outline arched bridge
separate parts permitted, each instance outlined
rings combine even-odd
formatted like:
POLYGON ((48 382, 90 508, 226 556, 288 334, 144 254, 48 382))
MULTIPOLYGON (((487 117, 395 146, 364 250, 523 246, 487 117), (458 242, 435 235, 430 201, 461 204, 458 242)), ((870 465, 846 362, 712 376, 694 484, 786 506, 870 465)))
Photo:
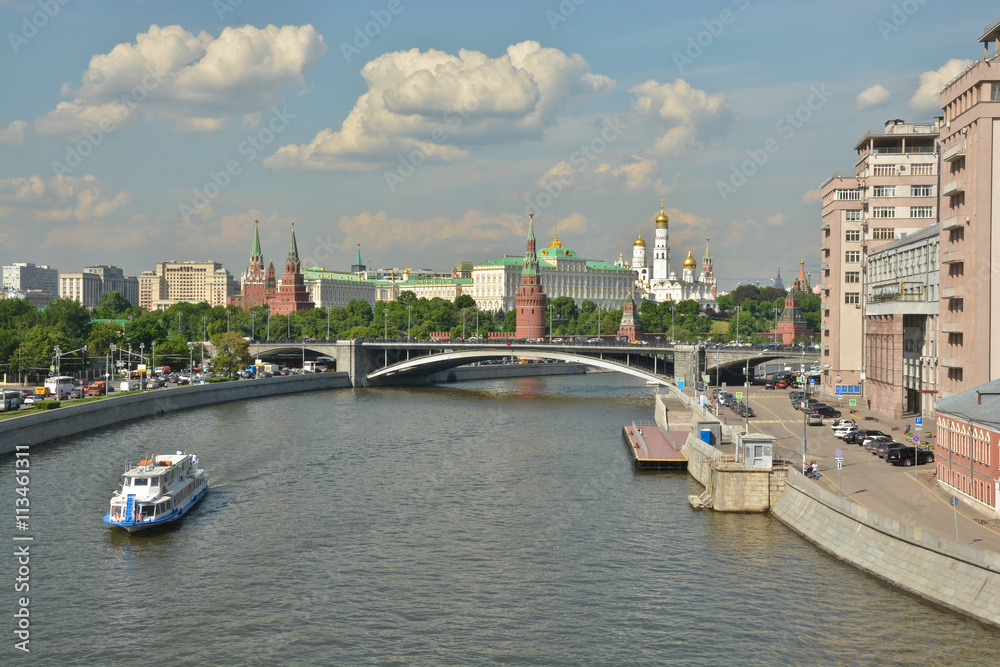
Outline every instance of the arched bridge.
POLYGON ((554 342, 497 341, 479 342, 372 340, 359 339, 343 341, 280 341, 251 343, 250 352, 263 360, 282 361, 295 365, 298 359, 313 360, 320 356, 336 358, 337 370, 349 372, 354 386, 424 383, 432 373, 480 361, 494 360, 513 356, 581 363, 660 382, 672 381, 675 377, 685 377, 690 381, 704 374, 712 375, 718 370, 742 373, 748 363, 750 367, 777 359, 800 358, 803 364, 819 360, 818 352, 796 348, 759 349, 718 347, 664 342, 633 344, 613 340, 554 342))

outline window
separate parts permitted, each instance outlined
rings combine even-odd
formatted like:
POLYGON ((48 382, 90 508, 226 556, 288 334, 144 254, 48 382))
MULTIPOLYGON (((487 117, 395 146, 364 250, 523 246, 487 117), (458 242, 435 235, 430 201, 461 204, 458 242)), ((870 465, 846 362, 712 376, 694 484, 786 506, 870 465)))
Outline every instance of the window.
POLYGON ((926 175, 933 175, 933 164, 916 164, 911 166, 911 175, 915 176, 926 175))
POLYGON ((844 273, 845 283, 860 283, 860 272, 854 271, 849 271, 844 273))
POLYGON ((910 218, 933 218, 933 207, 929 206, 919 206, 917 207, 910 207, 910 218))
POLYGON ((860 303, 860 292, 845 292, 845 305, 856 305, 860 303))
POLYGON ((933 185, 912 185, 911 188, 911 196, 918 197, 926 197, 933 196, 933 185))
POLYGON ((845 221, 860 221, 861 217, 861 210, 846 210, 845 213, 845 221))
POLYGON ((991 82, 991 88, 990 97, 991 101, 1000 101, 1000 82, 991 82))
POLYGON ((889 218, 895 218, 895 207, 872 207, 872 217, 884 219, 889 218))
POLYGON ((874 228, 872 232, 872 240, 891 240, 895 239, 895 230, 891 228, 874 228))
POLYGON ((845 231, 845 242, 860 242, 861 238, 861 231, 857 229, 850 229, 845 231))
POLYGON ((872 197, 893 197, 895 190, 895 186, 887 185, 883 185, 881 186, 873 186, 872 191, 872 197))
POLYGON ((860 263, 860 251, 845 251, 845 263, 860 263))
POLYGON ((896 174, 896 165, 879 164, 875 164, 873 168, 873 175, 878 176, 890 176, 896 174))
POLYGON ((835 192, 835 200, 845 200, 860 201, 860 191, 857 189, 837 189, 835 192))

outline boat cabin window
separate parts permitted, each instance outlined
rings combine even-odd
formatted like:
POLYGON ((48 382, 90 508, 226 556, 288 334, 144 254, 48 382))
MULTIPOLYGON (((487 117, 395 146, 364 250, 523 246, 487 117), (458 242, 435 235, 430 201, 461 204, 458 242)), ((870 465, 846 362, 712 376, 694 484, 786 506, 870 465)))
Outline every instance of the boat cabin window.
POLYGON ((148 478, 134 478, 132 483, 136 486, 143 486, 147 485, 149 481, 148 478))

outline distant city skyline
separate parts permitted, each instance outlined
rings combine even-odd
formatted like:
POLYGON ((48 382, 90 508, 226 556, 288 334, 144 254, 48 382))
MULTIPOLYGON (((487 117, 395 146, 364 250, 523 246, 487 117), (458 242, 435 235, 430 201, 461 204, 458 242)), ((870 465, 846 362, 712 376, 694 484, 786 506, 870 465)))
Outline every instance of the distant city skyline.
POLYGON ((0 15, 10 30, 1 56, 6 66, 0 115, 0 264, 27 261, 76 272, 89 265, 114 264, 134 276, 162 261, 218 261, 237 276, 244 267, 254 219, 260 219, 264 256, 283 258, 289 224, 295 221, 303 264, 347 271, 360 243, 366 264, 440 268, 522 252, 529 210, 540 241, 554 235, 585 256, 614 261, 640 231, 648 238, 664 197, 675 263, 710 236, 721 290, 731 290, 737 281, 770 283, 779 265, 796 271, 801 256, 818 282, 819 185, 833 173, 852 173, 854 156, 843 148, 891 117, 926 123, 939 114, 938 90, 981 52, 973 41, 997 10, 989 2, 967 2, 961 12, 937 3, 853 2, 813 6, 739 0, 715 4, 526 2, 485 5, 395 2, 325 6, 301 2, 259 5, 221 1, 148 5, 64 5, 41 22, 36 4, 3 4, 0 15))

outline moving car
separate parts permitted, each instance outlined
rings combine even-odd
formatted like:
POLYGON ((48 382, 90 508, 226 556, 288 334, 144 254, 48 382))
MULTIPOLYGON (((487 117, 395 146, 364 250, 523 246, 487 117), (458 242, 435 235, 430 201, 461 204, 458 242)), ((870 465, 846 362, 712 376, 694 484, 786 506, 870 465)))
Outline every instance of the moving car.
POLYGON ((808 417, 808 425, 823 425, 823 415, 817 412, 812 412, 808 417))

